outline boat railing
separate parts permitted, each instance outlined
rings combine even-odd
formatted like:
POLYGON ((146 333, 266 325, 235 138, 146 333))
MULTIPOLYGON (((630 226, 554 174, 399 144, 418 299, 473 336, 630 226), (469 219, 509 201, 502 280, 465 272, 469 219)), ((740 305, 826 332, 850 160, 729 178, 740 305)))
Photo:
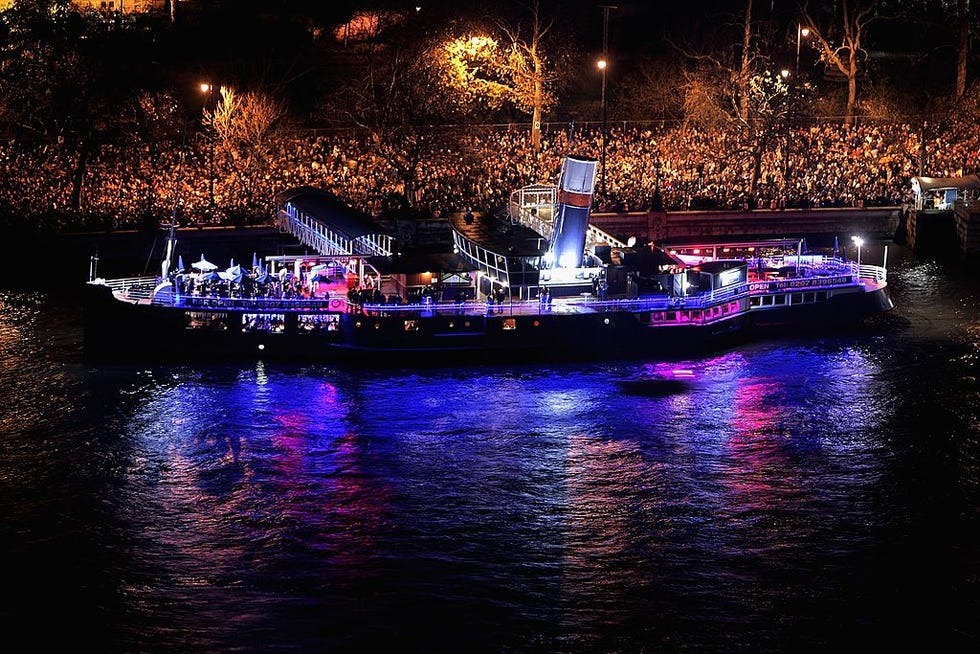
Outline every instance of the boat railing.
POLYGON ((225 297, 182 295, 175 295, 172 304, 179 307, 192 308, 213 309, 217 308, 264 311, 279 310, 289 310, 300 311, 307 310, 345 312, 347 308, 346 299, 337 297, 331 298, 291 298, 269 297, 225 297))
POLYGON ((381 304, 367 303, 359 306, 359 310, 372 314, 410 314, 414 315, 455 314, 477 315, 484 314, 535 315, 539 314, 583 311, 594 312, 608 312, 627 311, 631 312, 700 309, 728 300, 748 295, 749 284, 742 284, 735 286, 686 296, 654 295, 629 298, 600 299, 590 293, 579 297, 559 297, 548 303, 537 300, 506 301, 501 303, 473 302, 443 302, 400 304, 381 304))
POLYGON ((887 271, 885 267, 874 265, 864 264, 862 263, 859 268, 859 271, 856 263, 855 266, 860 279, 870 279, 877 283, 882 283, 887 281, 887 271))
POLYGON ((801 256, 791 255, 775 257, 766 257, 749 260, 749 269, 768 269, 788 267, 796 267, 806 271, 808 276, 831 276, 848 275, 854 278, 855 283, 860 279, 869 279, 877 283, 881 283, 887 281, 887 269, 883 266, 862 263, 859 265, 856 261, 843 259, 835 256, 815 254, 806 254, 801 256))
POLYGON ((146 276, 141 277, 132 277, 109 279, 97 279, 90 282, 107 286, 114 292, 123 292, 135 287, 141 288, 148 287, 151 291, 157 282, 157 278, 146 276))
POLYGON ((132 277, 109 279, 98 278, 89 282, 91 284, 96 284, 108 286, 115 295, 121 295, 127 299, 135 301, 148 300, 152 297, 154 289, 158 281, 158 278, 145 276, 146 277, 132 277))

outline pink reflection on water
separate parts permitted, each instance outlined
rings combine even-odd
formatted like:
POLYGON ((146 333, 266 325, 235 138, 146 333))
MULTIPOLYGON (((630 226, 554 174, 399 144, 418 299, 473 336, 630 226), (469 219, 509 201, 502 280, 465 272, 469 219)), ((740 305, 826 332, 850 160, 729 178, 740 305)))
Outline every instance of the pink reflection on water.
MULTIPOLYGON (((648 582, 632 573, 633 567, 613 564, 630 558, 634 552, 642 551, 641 535, 645 532, 639 526, 662 518, 657 515, 656 498, 640 498, 637 493, 638 489, 659 485, 651 476, 662 476, 662 471, 653 469, 643 455, 637 442, 629 439, 602 439, 585 435, 572 435, 568 440, 566 471, 567 500, 564 506, 562 527, 563 557, 562 593, 572 606, 615 606, 625 603, 630 595, 648 582)), ((574 612, 565 616, 565 622, 578 625, 608 622, 609 615, 574 612)))

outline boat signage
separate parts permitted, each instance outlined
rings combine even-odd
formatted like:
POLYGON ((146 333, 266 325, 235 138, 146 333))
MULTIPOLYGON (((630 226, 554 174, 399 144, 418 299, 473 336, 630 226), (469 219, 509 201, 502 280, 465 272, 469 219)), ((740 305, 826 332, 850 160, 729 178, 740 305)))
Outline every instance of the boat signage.
POLYGON ((828 277, 804 278, 781 280, 753 282, 749 284, 749 293, 773 291, 785 289, 795 289, 811 287, 818 287, 838 285, 850 283, 854 277, 847 275, 828 277))

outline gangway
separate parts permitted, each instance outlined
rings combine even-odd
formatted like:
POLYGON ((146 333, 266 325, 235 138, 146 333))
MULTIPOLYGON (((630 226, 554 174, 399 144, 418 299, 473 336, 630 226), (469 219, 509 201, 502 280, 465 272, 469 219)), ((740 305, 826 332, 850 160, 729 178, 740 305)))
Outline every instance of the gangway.
MULTIPOLYGON (((558 189, 556 185, 534 184, 512 191, 508 206, 508 215, 511 221, 525 226, 538 232, 547 241, 551 241, 553 229, 553 219, 557 202, 558 189)), ((589 223, 586 232, 586 249, 593 255, 597 244, 606 244, 615 248, 626 248, 627 244, 589 223)))
POLYGON ((328 192, 311 187, 299 187, 280 193, 276 199, 276 222, 281 231, 289 233, 302 243, 323 256, 390 256, 394 253, 393 236, 387 233, 367 215, 353 209, 328 192))

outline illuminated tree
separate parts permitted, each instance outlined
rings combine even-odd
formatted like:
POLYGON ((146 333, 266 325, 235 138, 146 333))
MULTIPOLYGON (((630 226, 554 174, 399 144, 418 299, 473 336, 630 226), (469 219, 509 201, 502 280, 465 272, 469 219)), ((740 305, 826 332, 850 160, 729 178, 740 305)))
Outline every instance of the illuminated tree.
MULTIPOLYGON (((746 160, 750 163, 748 173, 750 194, 754 195, 760 178, 763 156, 778 147, 789 148, 789 114, 792 107, 790 87, 785 76, 771 70, 767 70, 750 78, 747 88, 747 98, 733 97, 732 101, 733 115, 738 116, 737 122, 743 135, 740 148, 736 155, 736 160, 746 160), (741 113, 743 106, 746 110, 745 118, 741 113)), ((782 152, 784 166, 788 162, 786 148, 782 152)))
MULTIPOLYGON (((761 175, 763 159, 768 155, 774 158, 787 143, 790 112, 809 89, 801 84, 791 88, 788 79, 775 71, 772 62, 759 60, 760 71, 749 76, 744 87, 739 76, 721 67, 704 63, 699 67, 685 73, 684 91, 685 129, 689 126, 701 127, 717 133, 727 132, 734 137, 726 141, 735 144, 725 151, 717 150, 711 153, 719 167, 738 167, 737 178, 745 179, 748 192, 754 195, 761 175)), ((786 150, 781 151, 785 163, 786 150)))
POLYGON ((550 67, 544 46, 546 37, 554 21, 542 24, 538 1, 534 1, 531 24, 526 40, 520 27, 513 27, 498 21, 497 25, 503 38, 479 34, 466 35, 446 41, 442 51, 446 81, 460 96, 463 101, 480 102, 495 110, 507 103, 532 117, 531 140, 535 151, 539 150, 541 142, 541 122, 543 114, 555 104, 556 99, 552 88, 558 77, 550 67))
POLYGON ((221 87, 219 100, 213 109, 204 111, 204 126, 213 129, 216 136, 214 155, 216 169, 223 172, 217 177, 232 180, 231 190, 236 194, 225 205, 237 206, 243 213, 257 204, 257 199, 271 195, 275 190, 264 186, 262 181, 271 177, 267 174, 278 156, 278 147, 289 125, 287 110, 281 102, 266 94, 254 90, 239 94, 229 87, 221 87))

